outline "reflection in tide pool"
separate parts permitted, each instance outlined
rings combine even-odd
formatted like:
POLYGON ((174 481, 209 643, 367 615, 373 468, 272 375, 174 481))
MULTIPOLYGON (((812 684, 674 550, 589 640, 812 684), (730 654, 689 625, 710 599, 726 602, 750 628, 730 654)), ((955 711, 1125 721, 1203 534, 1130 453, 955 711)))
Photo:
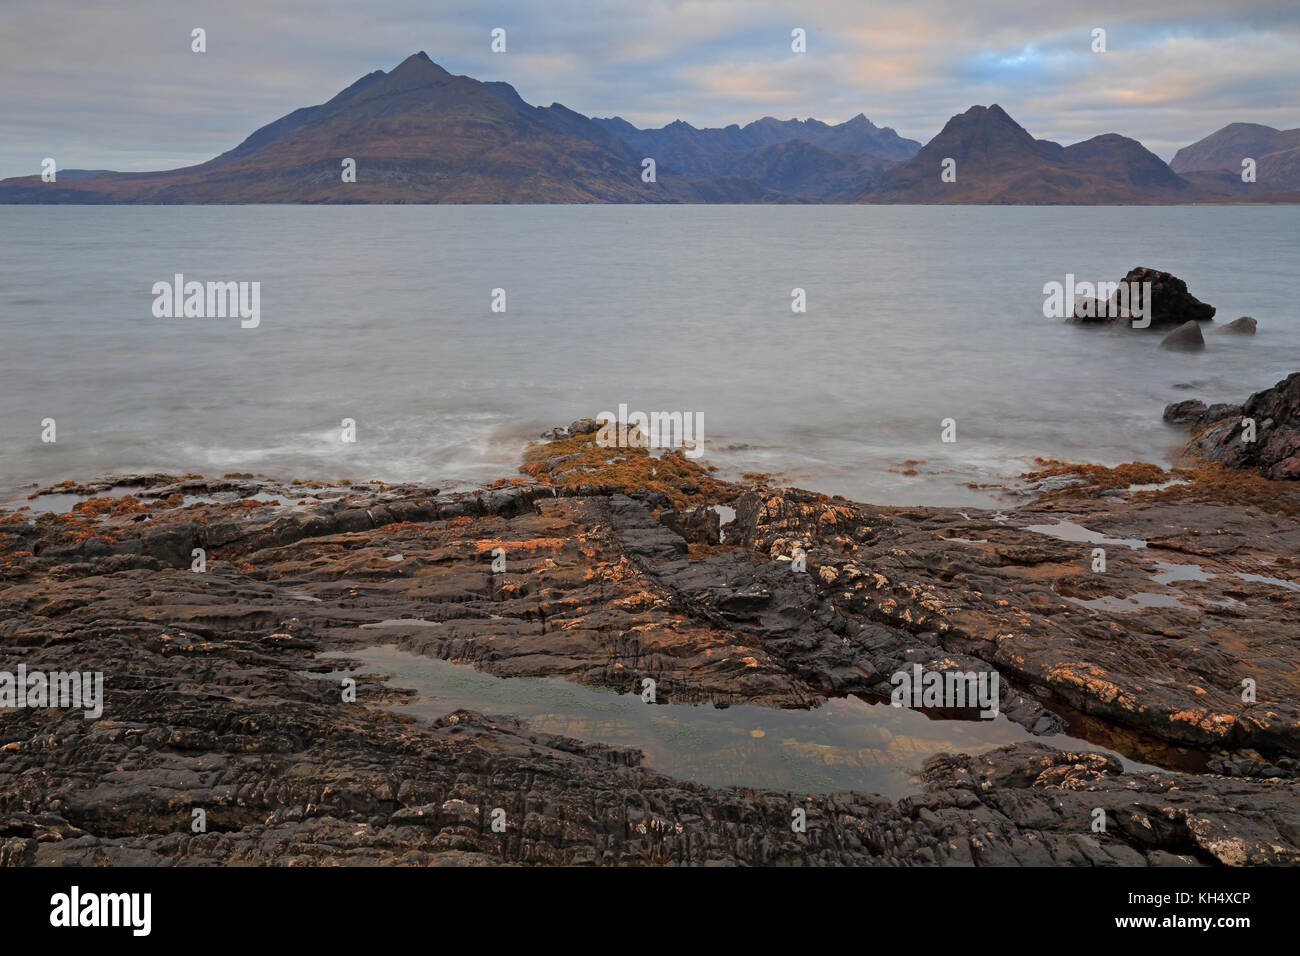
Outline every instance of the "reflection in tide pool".
MULTIPOLYGON (((856 789, 896 799, 922 789, 917 775, 926 759, 940 752, 976 753, 1030 738, 1070 749, 1098 750, 1085 742, 1065 736, 1035 738, 1003 716, 984 721, 932 720, 917 711, 848 698, 830 700, 815 710, 783 710, 747 705, 721 709, 706 705, 646 704, 636 694, 549 678, 500 678, 460 665, 380 645, 359 651, 321 655, 362 661, 360 670, 333 672, 331 678, 360 673, 384 673, 393 687, 412 687, 419 696, 408 705, 383 704, 383 708, 431 720, 461 708, 489 714, 519 716, 534 730, 569 736, 586 742, 638 748, 645 753, 645 767, 676 777, 712 786, 740 786, 814 794, 856 789)), ((1127 767, 1142 767, 1125 759, 1127 767)))

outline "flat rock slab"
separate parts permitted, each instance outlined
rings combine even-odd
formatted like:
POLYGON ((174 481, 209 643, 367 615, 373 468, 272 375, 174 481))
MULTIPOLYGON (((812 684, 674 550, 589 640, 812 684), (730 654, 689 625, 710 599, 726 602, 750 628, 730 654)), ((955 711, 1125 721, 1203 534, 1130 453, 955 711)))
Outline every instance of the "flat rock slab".
POLYGON ((685 540, 705 532, 634 494, 564 495, 529 481, 457 496, 412 486, 294 487, 240 480, 220 489, 191 478, 183 491, 159 477, 135 484, 132 496, 93 499, 67 514, 0 513, 0 649, 30 669, 103 671, 106 697, 100 720, 56 708, 0 710, 0 862, 13 864, 854 863, 1271 863, 1300 861, 1300 802, 1289 779, 1297 746, 1297 592, 1237 573, 1294 579, 1297 525, 1251 510, 1130 502, 1023 508, 1008 517, 933 509, 878 509, 800 491, 755 489, 743 494, 724 544, 685 540), (378 674, 360 679, 355 704, 318 676, 335 666, 317 654, 389 643, 505 676, 546 675, 622 687, 652 675, 663 699, 803 707, 840 693, 887 694, 889 674, 913 664, 999 671, 1003 713, 1038 734, 1062 730, 1059 698, 1110 728, 1129 728, 1179 746, 1214 748, 1222 774, 1126 773, 1115 758, 1023 744, 977 756, 939 756, 927 765, 923 793, 895 803, 860 792, 817 796, 685 784, 642 767, 638 752, 534 732, 509 716, 460 711, 429 724, 383 711, 405 694, 378 674), (1114 541, 1142 538, 1148 547, 1108 546, 1108 573, 1089 577, 1092 546, 1026 529, 1069 520, 1114 541), (1137 589, 1174 595, 1179 604, 1128 611, 1094 606, 1137 589), (1150 579, 1190 554, 1211 578, 1163 585, 1150 579), (1242 705, 1238 684, 1247 675, 1258 681, 1258 704, 1242 705), (808 833, 790 831, 792 807, 806 809, 808 833), (807 552, 807 571, 791 570, 794 541, 807 552), (1103 834, 1090 832, 1098 806, 1113 822, 1103 834), (193 811, 206 813, 207 833, 192 832, 193 811), (494 809, 505 809, 506 831, 491 829, 494 809), (203 572, 191 571, 196 547, 206 552, 203 572))

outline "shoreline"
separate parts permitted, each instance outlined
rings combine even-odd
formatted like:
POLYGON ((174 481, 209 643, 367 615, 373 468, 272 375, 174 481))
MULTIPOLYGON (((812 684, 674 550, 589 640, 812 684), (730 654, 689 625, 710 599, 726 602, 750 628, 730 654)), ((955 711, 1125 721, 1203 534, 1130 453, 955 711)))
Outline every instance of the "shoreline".
POLYGON ((0 808, 30 833, 0 847, 15 862, 605 863, 658 862, 1300 863, 1294 781, 1300 773, 1300 652, 1292 638, 1300 594, 1300 488, 1206 465, 1170 488, 1128 491, 1148 471, 1045 463, 1024 503, 1002 509, 872 506, 764 482, 726 482, 684 456, 601 449, 579 434, 531 447, 520 474, 463 494, 414 485, 275 483, 247 477, 128 477, 130 495, 104 499, 105 482, 77 487, 93 497, 65 515, 0 512, 0 641, 9 660, 103 670, 107 704, 99 722, 48 709, 5 713, 0 808), (356 702, 345 702, 298 673, 332 667, 316 656, 382 643, 501 676, 551 676, 617 688, 652 674, 660 700, 799 709, 839 696, 888 697, 890 673, 911 665, 998 673, 1001 714, 1037 735, 1083 726, 1089 743, 1204 763, 1208 773, 1126 772, 1115 758, 1024 743, 975 755, 935 756, 925 764, 923 793, 896 802, 862 793, 816 796, 694 785, 645 769, 635 751, 538 733, 513 720, 463 711, 426 724, 383 711, 404 694, 378 674, 358 681, 356 702), (808 808, 809 833, 789 832, 791 800, 808 808), (1258 683, 1259 703, 1242 705, 1236 683, 1247 673, 1258 683), (1088 828, 1097 806, 1122 823, 1099 835, 1088 828), (189 833, 192 809, 206 807, 209 833, 189 833), (440 627, 374 626, 403 618, 438 619, 440 627), (794 541, 807 552, 807 574, 790 573, 794 541), (1164 595, 1174 601, 1124 608, 1132 594, 1164 595), (1104 575, 1088 570, 1096 546, 1108 552, 1104 575), (489 826, 494 807, 507 808, 504 835, 489 826), (194 547, 205 549, 205 572, 190 571, 194 547), (722 536, 721 508, 736 514, 722 536))

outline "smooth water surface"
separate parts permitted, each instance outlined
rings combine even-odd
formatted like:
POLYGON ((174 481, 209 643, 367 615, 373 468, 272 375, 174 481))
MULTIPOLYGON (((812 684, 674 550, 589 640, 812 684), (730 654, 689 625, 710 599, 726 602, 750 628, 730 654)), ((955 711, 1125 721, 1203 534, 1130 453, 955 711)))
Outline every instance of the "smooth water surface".
POLYGON ((524 443, 547 426, 618 409, 702 412, 709 457, 729 472, 776 472, 801 485, 878 503, 983 503, 987 494, 964 485, 1024 471, 1031 456, 1109 462, 1162 459, 1183 437, 1160 421, 1163 405, 1186 397, 1238 401, 1300 367, 1300 315, 1294 290, 1300 257, 1300 207, 446 206, 0 207, 0 488, 122 471, 260 472, 271 476, 431 481, 447 487, 512 474, 524 443), (1210 336, 1203 354, 1162 353, 1158 335, 1084 330, 1042 316, 1044 282, 1078 279, 1116 281, 1137 264, 1173 271, 1225 321, 1247 313, 1259 319, 1258 336, 1210 336), (261 325, 244 330, 236 319, 155 319, 151 286, 180 272, 189 280, 261 282, 261 325), (940 443, 940 422, 957 420, 957 443, 940 443), (342 419, 357 421, 357 443, 340 442, 342 419), (57 420, 57 443, 40 441, 44 418, 57 420), (806 290, 807 313, 791 313, 791 292, 806 290), (506 290, 506 313, 489 310, 495 288, 506 290))
MULTIPOLYGON (((1065 735, 1036 738, 1003 716, 970 720, 932 719, 920 711, 852 698, 830 699, 814 710, 782 710, 745 704, 721 709, 708 705, 647 704, 638 695, 551 678, 500 678, 472 668, 380 645, 359 651, 327 653, 322 658, 346 658, 363 662, 359 671, 337 671, 329 675, 332 681, 354 673, 383 673, 394 687, 413 688, 418 696, 408 705, 383 704, 382 708, 434 720, 458 709, 521 716, 531 729, 595 742, 641 749, 645 767, 711 786, 741 786, 815 794, 855 789, 896 799, 922 789, 917 774, 926 759, 940 752, 976 753, 1024 740, 1038 740, 1064 749, 1094 751, 1102 749, 1065 735)), ((1146 766, 1121 757, 1126 767, 1140 769, 1146 766)))

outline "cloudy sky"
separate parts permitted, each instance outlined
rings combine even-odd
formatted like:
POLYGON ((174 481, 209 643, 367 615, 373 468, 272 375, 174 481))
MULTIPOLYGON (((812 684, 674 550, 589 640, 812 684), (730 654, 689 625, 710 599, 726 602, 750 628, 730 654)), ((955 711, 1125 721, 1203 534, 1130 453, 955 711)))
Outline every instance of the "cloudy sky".
POLYGON ((1136 137, 1162 157, 1232 121, 1248 121, 1286 128, 1300 127, 1300 8, 1298 0, 969 0, 499 0, 473 3, 420 0, 0 0, 0 177, 34 174, 48 155, 62 168, 160 169, 201 162, 239 143, 252 130, 298 107, 322 102, 366 72, 390 68, 419 49, 453 73, 508 81, 532 104, 560 103, 592 116, 620 115, 641 126, 659 126, 679 118, 698 126, 744 123, 766 115, 842 121, 859 112, 922 143, 969 105, 999 103, 1034 135, 1068 144, 1107 131, 1136 137), (493 27, 507 30, 507 53, 494 55, 489 47, 493 27), (792 53, 789 34, 796 26, 807 32, 807 53, 792 53), (207 53, 191 53, 191 29, 206 29, 207 53), (1092 53, 1092 31, 1105 28, 1107 53, 1092 53))

